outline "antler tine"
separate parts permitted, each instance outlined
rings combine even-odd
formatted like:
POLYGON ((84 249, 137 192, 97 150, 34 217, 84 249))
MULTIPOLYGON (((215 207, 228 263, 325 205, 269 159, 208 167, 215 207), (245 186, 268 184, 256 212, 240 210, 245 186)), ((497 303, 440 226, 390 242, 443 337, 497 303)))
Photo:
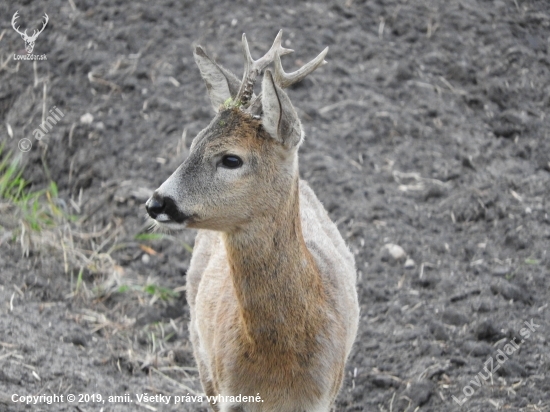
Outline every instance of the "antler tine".
POLYGON ((245 61, 245 69, 241 87, 237 95, 237 99, 245 106, 251 98, 256 78, 269 64, 273 62, 276 56, 288 54, 293 52, 293 50, 284 48, 281 44, 282 34, 282 30, 280 30, 277 35, 269 51, 261 58, 257 60, 252 59, 245 33, 243 33, 242 40, 242 44, 245 61))
POLYGON ((285 48, 281 46, 282 36, 282 30, 280 30, 277 35, 269 51, 261 58, 257 60, 253 60, 251 56, 247 40, 245 34, 243 33, 242 41, 243 45, 243 52, 245 56, 248 71, 255 71, 259 73, 264 69, 272 62, 273 62, 277 54, 282 55, 288 54, 294 52, 294 50, 285 48))
POLYGON ((326 47, 318 56, 308 63, 303 66, 295 72, 289 73, 284 72, 279 54, 277 54, 274 60, 274 64, 275 68, 274 77, 275 82, 282 88, 286 88, 293 84, 299 82, 319 67, 327 63, 324 59, 328 51, 328 47, 326 47))
POLYGON ((17 10, 12 19, 12 26, 16 32, 20 34, 21 35, 26 35, 26 29, 24 33, 23 34, 20 30, 19 32, 19 26, 17 27, 15 27, 16 21, 19 17, 18 13, 20 12, 18 11, 17 10))
POLYGON ((42 27, 38 32, 35 28, 35 30, 33 30, 33 34, 30 38, 35 40, 38 36, 45 28, 49 20, 48 14, 44 13, 45 20, 42 27))

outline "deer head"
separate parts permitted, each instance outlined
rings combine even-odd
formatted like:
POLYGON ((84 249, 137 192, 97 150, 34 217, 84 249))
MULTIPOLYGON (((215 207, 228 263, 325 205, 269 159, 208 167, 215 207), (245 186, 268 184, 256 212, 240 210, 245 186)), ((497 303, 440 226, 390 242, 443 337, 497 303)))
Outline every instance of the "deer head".
POLYGON ((280 31, 269 51, 261 59, 253 60, 244 33, 242 39, 245 62, 244 76, 240 82, 236 76, 213 61, 200 46, 196 47, 194 57, 207 88, 211 103, 216 115, 208 127, 201 131, 193 140, 188 158, 154 193, 145 205, 149 215, 165 227, 176 229, 187 227, 225 231, 234 231, 247 224, 255 216, 274 216, 279 207, 288 199, 292 184, 298 177, 297 151, 303 136, 300 120, 287 95, 283 89, 301 80, 325 62, 326 48, 316 58, 293 73, 284 73, 279 56, 293 52, 281 46, 282 31, 280 31), (273 62, 275 71, 266 70, 262 82, 262 92, 256 96, 253 91, 256 78, 273 62))
POLYGON ((44 21, 41 30, 33 30, 33 34, 30 36, 26 35, 27 29, 23 32, 19 31, 19 26, 17 27, 15 26, 19 11, 15 11, 17 12, 13 15, 12 22, 12 26, 17 33, 19 33, 25 42, 25 48, 28 54, 32 53, 34 48, 35 42, 38 36, 45 28, 49 20, 49 16, 45 13, 43 17, 44 21))

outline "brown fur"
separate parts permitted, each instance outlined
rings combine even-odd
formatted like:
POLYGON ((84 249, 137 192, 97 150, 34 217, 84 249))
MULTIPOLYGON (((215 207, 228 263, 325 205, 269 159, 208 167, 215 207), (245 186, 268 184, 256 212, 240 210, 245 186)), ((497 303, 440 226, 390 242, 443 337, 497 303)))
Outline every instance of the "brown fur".
MULTIPOLYGON (((358 312, 353 259, 334 226, 311 190, 299 180, 296 149, 290 150, 267 134, 259 121, 235 109, 220 113, 203 136, 197 138, 191 149, 205 162, 221 153, 233 153, 242 157, 251 167, 238 178, 230 182, 214 200, 206 199, 201 204, 182 204, 181 208, 194 216, 187 226, 206 230, 199 231, 188 276, 188 299, 191 309, 190 330, 203 385, 207 395, 261 395, 263 402, 238 405, 213 405, 214 410, 273 411, 328 411, 341 386, 344 365, 356 332, 358 312), (303 222, 308 230, 304 239, 303 222), (338 278, 343 270, 346 278, 338 278)), ((180 179, 192 178, 190 166, 182 169, 180 179)))
POLYGON ((252 60, 244 34, 243 47, 248 64, 243 82, 213 61, 200 46, 194 54, 217 116, 193 141, 188 158, 160 187, 146 205, 148 212, 158 222, 170 228, 190 227, 199 229, 187 277, 187 290, 191 313, 190 334, 204 390, 207 395, 261 397, 261 402, 229 400, 210 404, 216 412, 328 412, 341 386, 346 361, 356 335, 359 315, 354 258, 314 193, 299 177, 297 152, 303 137, 301 123, 284 88, 300 80, 323 64, 328 48, 296 72, 284 73, 279 56, 290 52, 281 46, 281 30, 268 53, 259 60, 252 60), (256 77, 273 61, 276 74, 266 69, 262 81, 262 93, 247 104, 256 77), (226 156, 239 157, 243 161, 236 163, 226 156))
POLYGON ((190 333, 203 387, 207 395, 261 397, 261 402, 225 401, 211 404, 214 411, 267 412, 328 412, 342 383, 346 361, 356 335, 359 316, 354 258, 321 204, 307 184, 299 179, 297 154, 303 135, 300 120, 283 88, 301 79, 323 64, 327 49, 297 72, 284 73, 279 56, 289 51, 281 47, 281 31, 269 52, 259 60, 252 60, 244 35, 243 44, 248 63, 244 83, 210 59, 201 47, 197 47, 194 54, 217 117, 193 141, 188 158, 161 186, 147 203, 148 213, 159 222, 171 228, 189 227, 199 229, 187 277, 187 293, 191 312, 190 333), (274 60, 275 75, 266 69, 262 83, 262 93, 247 106, 247 93, 252 93, 254 78, 274 60), (237 167, 223 160, 227 155, 240 157, 242 161, 237 167))

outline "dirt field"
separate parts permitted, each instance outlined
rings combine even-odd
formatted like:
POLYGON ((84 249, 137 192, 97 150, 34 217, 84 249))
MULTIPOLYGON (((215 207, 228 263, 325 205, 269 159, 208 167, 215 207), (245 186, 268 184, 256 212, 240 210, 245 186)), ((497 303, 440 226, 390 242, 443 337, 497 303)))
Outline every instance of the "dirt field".
POLYGON ((36 191, 55 181, 60 193, 51 201, 76 218, 46 234, 25 234, 8 209, 0 209, 0 411, 207 411, 207 405, 184 397, 201 393, 187 332, 188 314, 184 288, 194 232, 155 240, 147 236, 144 202, 186 157, 191 140, 214 116, 192 55, 193 46, 200 43, 217 61, 240 76, 242 72, 241 33, 246 32, 254 57, 267 50, 279 28, 284 29, 285 46, 297 51, 283 59, 284 68, 295 69, 329 45, 328 64, 288 92, 307 132, 300 159, 301 176, 310 183, 356 256, 362 316, 358 335, 335 411, 550 411, 550 253, 550 11, 547 0, 426 1, 362 0, 287 3, 188 1, 124 2, 78 0, 16 3, 10 0, 0 3, 0 140, 26 163, 24 176, 36 191), (44 12, 49 16, 48 26, 37 38, 34 53, 48 56, 44 61, 14 61, 13 53, 25 53, 23 39, 11 28, 10 19, 19 9, 21 29, 37 27, 44 12), (12 395, 63 395, 56 403, 27 406, 12 402, 12 395), (64 114, 39 142, 33 133, 53 106, 64 114), (169 404, 142 398, 142 394, 172 396, 169 404), (18 151, 18 141, 28 137, 33 147, 25 153, 18 151))

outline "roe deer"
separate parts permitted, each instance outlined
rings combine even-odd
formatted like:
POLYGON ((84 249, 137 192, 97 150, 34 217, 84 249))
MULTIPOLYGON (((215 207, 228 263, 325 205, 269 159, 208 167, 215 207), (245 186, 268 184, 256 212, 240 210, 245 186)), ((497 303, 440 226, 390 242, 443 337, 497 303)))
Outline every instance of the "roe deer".
POLYGON ((268 53, 259 60, 252 60, 245 35, 242 40, 245 59, 245 73, 242 81, 212 60, 200 46, 195 49, 194 56, 206 85, 216 116, 193 140, 188 158, 154 193, 146 205, 148 213, 159 225, 172 229, 199 228, 187 277, 187 292, 191 318, 189 329, 202 384, 206 395, 219 398, 209 402, 215 411, 261 411, 282 412, 329 411, 342 384, 345 365, 357 332, 359 312, 354 258, 325 210, 309 186, 299 179, 297 151, 303 138, 302 126, 296 112, 283 89, 300 80, 324 63, 328 48, 296 72, 284 73, 279 56, 293 51, 281 46, 281 30, 268 53), (262 92, 256 96, 253 92, 255 78, 272 62, 275 71, 265 70, 262 82, 262 92))

